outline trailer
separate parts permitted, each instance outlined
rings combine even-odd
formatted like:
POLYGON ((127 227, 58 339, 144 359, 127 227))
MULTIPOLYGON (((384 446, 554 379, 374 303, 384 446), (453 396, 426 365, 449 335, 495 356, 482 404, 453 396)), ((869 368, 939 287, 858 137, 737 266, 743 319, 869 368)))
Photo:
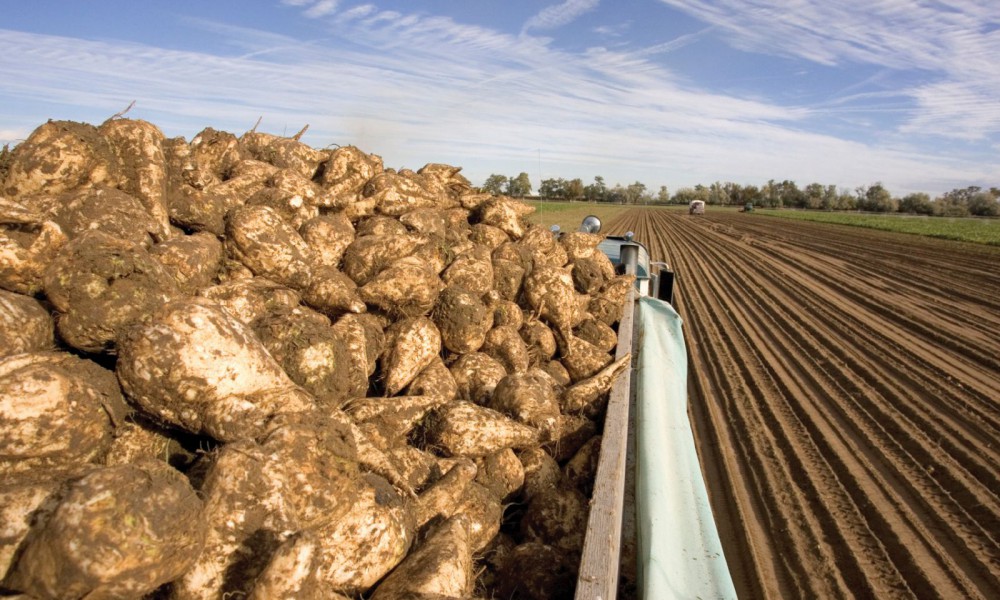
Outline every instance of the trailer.
MULTIPOLYGON (((636 293, 641 297, 651 296, 669 303, 673 302, 674 273, 667 262, 652 262, 647 248, 635 240, 633 232, 628 232, 622 236, 608 236, 599 244, 598 250, 607 255, 618 271, 625 273, 629 265, 634 265, 634 274, 636 278, 636 293)), ((579 230, 590 233, 599 233, 602 225, 598 217, 591 215, 584 219, 579 230)))
MULTIPOLYGON (((618 268, 636 276, 636 285, 628 297, 619 326, 616 358, 632 353, 632 368, 622 374, 611 389, 602 436, 602 443, 575 593, 575 600, 615 600, 624 586, 629 588, 621 597, 655 600, 678 598, 737 598, 718 534, 687 414, 687 357, 681 318, 672 305, 675 276, 665 263, 651 263, 647 249, 628 234, 621 237, 607 237, 600 247, 618 268)), ((600 232, 600 220, 589 216, 580 230, 600 232)))

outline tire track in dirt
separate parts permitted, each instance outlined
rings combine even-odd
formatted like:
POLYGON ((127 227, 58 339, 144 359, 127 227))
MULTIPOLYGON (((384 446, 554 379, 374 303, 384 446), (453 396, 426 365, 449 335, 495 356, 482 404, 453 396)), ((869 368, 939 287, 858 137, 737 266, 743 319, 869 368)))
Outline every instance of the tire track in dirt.
MULTIPOLYGON (((834 561, 829 547, 822 547, 822 531, 808 500, 794 481, 802 469, 801 457, 807 452, 788 447, 787 440, 803 436, 779 431, 790 426, 778 420, 771 403, 766 402, 770 385, 764 372, 755 373, 754 367, 764 359, 751 360, 764 345, 746 340, 742 332, 724 327, 725 320, 712 320, 691 339, 694 346, 702 338, 716 352, 726 352, 726 358, 709 364, 712 381, 705 387, 715 386, 724 390, 721 399, 736 401, 727 408, 732 427, 742 434, 729 436, 742 444, 743 454, 755 458, 745 463, 754 485, 754 510, 760 513, 764 528, 778 537, 772 544, 777 548, 794 550, 794 552, 768 552, 770 559, 759 561, 754 567, 761 570, 762 585, 776 596, 777 590, 784 590, 781 595, 788 596, 788 590, 796 590, 798 595, 820 595, 829 597, 847 594, 850 587, 840 574, 824 566, 834 561), (802 569, 793 561, 796 554, 813 556, 812 548, 820 549, 826 560, 812 561, 810 568, 802 569), (824 578, 810 578, 811 574, 827 574, 824 578)), ((706 271, 704 281, 724 286, 724 281, 715 279, 713 274, 706 271)), ((644 239, 654 239, 649 232, 640 230, 639 235, 644 239)), ((695 368, 696 379, 700 379, 702 370, 695 368)), ((708 315, 714 309, 706 304, 708 315)), ((730 311, 729 307, 722 305, 721 310, 730 311)), ((726 552, 730 555, 742 556, 738 553, 726 552)), ((694 267, 682 267, 693 272, 694 267)), ((753 525, 753 520, 743 520, 753 525)))
MULTIPOLYGON (((908 389, 920 389, 925 391, 910 402, 892 408, 905 412, 907 418, 925 422, 921 429, 940 428, 935 443, 948 446, 949 454, 959 454, 963 464, 980 473, 992 489, 1000 489, 993 466, 1000 458, 996 451, 989 451, 989 444, 996 439, 992 436, 1000 426, 996 418, 996 403, 989 400, 1000 395, 995 374, 1000 368, 996 363, 997 357, 983 363, 950 361, 949 371, 942 374, 936 364, 941 345, 929 345, 922 340, 920 344, 910 346, 911 351, 904 353, 906 362, 898 359, 884 370, 894 369, 898 376, 906 379, 908 389), (975 405, 962 404, 948 411, 937 405, 942 401, 963 400, 947 393, 947 388, 956 377, 961 380, 966 391, 978 395, 981 401, 975 405), (983 434, 960 445, 951 432, 968 432, 983 434), (978 426, 981 421, 989 423, 989 429, 978 426), (912 352, 918 346, 921 352, 912 352), (942 417, 945 422, 937 423, 942 417)), ((895 318, 902 310, 882 311, 883 305, 893 303, 893 298, 881 298, 870 309, 884 317, 873 327, 881 332, 879 337, 868 338, 865 343, 880 348, 883 356, 892 356, 898 348, 890 342, 905 334, 916 330, 924 337, 936 339, 944 334, 916 320, 936 313, 910 311, 903 322, 895 318)), ((816 279, 826 280, 825 273, 817 270, 793 257, 785 257, 789 262, 813 274, 816 279)), ((835 311, 826 310, 824 318, 832 322, 839 321, 842 329, 851 326, 835 311)), ((814 315, 820 314, 837 299, 826 294, 826 304, 814 305, 810 312, 814 315)), ((951 344, 949 348, 959 354, 969 355, 963 344, 951 344)), ((844 293, 845 287, 834 278, 829 287, 844 293)), ((893 382, 885 382, 877 370, 872 376, 883 386, 891 386, 893 382)), ((962 333, 952 329, 945 334, 956 340, 962 333)), ((898 420, 892 415, 884 415, 893 423, 898 420)), ((863 367, 857 365, 851 370, 856 371, 863 367)), ((953 309, 948 314, 957 314, 953 309)), ((904 302, 896 301, 897 306, 904 302)))
POLYGON ((733 213, 711 214, 702 219, 664 210, 633 210, 608 225, 612 234, 631 230, 648 245, 654 260, 668 259, 678 273, 677 306, 684 319, 689 349, 690 409, 733 577, 743 597, 960 597, 1000 597, 1000 499, 1000 447, 999 381, 1000 341, 994 333, 1000 325, 1000 278, 995 269, 1000 250, 932 240, 733 213))
MULTIPOLYGON (((936 315, 935 327, 941 327, 941 318, 952 326, 944 329, 951 338, 939 337, 935 340, 948 344, 988 369, 1000 369, 1000 357, 981 355, 979 346, 967 343, 973 335, 981 340, 990 338, 1000 324, 1000 314, 979 310, 970 313, 960 309, 968 309, 971 304, 984 307, 1000 295, 1000 288, 988 285, 988 281, 980 281, 973 284, 978 293, 969 293, 956 301, 952 299, 955 287, 962 287, 965 282, 959 277, 952 277, 948 266, 924 260, 925 270, 916 271, 898 262, 906 259, 897 252, 891 252, 892 261, 876 260, 857 251, 858 245, 850 247, 831 239, 816 243, 818 235, 811 231, 788 251, 777 244, 770 246, 794 264, 804 252, 816 256, 818 247, 824 253, 836 252, 836 262, 845 265, 851 273, 840 273, 830 279, 849 286, 843 291, 851 293, 851 299, 881 313, 886 319, 909 326, 918 325, 921 318, 929 314, 936 315), (934 277, 927 279, 927 270, 933 263, 933 268, 949 274, 948 278, 934 277), (887 289, 894 303, 890 308, 875 301, 883 298, 887 289), (962 334, 959 338, 953 334, 957 328, 962 334), (942 282, 947 286, 943 289, 938 287, 942 282), (879 294, 874 297, 869 296, 873 291, 879 294)), ((975 264, 978 274, 993 271, 995 267, 987 260, 975 264)), ((817 256, 819 260, 826 259, 821 266, 834 270, 839 269, 828 256, 817 256)), ((883 241, 880 249, 890 252, 895 248, 891 237, 883 241)), ((824 271, 813 268, 814 274, 823 278, 824 271)), ((813 263, 802 263, 802 268, 812 268, 813 263)), ((934 330, 924 329, 925 333, 933 336, 934 330)), ((913 236, 902 236, 908 240, 913 236)))
MULTIPOLYGON (((877 564, 874 569, 856 563, 848 565, 855 555, 842 552, 845 547, 866 547, 868 552, 877 552, 878 542, 854 508, 827 461, 823 459, 816 432, 808 430, 809 422, 802 419, 801 410, 794 405, 768 401, 765 396, 762 406, 772 411, 767 421, 774 430, 784 430, 775 438, 788 463, 795 466, 789 486, 798 481, 808 483, 799 486, 809 491, 801 510, 808 515, 810 511, 817 513, 821 532, 816 538, 840 540, 838 544, 826 549, 827 557, 806 571, 795 573, 801 578, 808 578, 810 572, 829 570, 829 564, 838 563, 842 568, 845 585, 837 591, 842 594, 849 590, 857 591, 859 583, 871 580, 894 581, 897 587, 901 585, 897 574, 877 564), (838 518, 843 526, 839 529, 831 529, 829 524, 838 518), (815 504, 814 497, 825 496, 826 504, 815 504), (812 443, 795 445, 794 440, 805 440, 812 443), (812 480, 805 476, 811 473, 812 480)), ((770 327, 746 332, 751 334, 746 340, 748 348, 743 350, 743 356, 756 355, 763 368, 767 370, 776 394, 786 398, 805 398, 822 391, 821 386, 807 371, 793 368, 783 357, 800 354, 793 349, 775 352, 781 342, 772 335, 782 327, 772 322, 770 327)), ((815 593, 827 597, 834 595, 835 589, 812 589, 808 595, 815 593)), ((758 301, 754 301, 755 309, 747 313, 752 320, 754 313, 767 314, 758 301)), ((735 289, 732 297, 747 298, 746 289, 735 289)), ((721 257, 708 256, 711 262, 718 264, 721 257)), ((807 521, 795 525, 817 527, 807 521)), ((804 551, 809 552, 811 546, 805 546, 804 551)))
MULTIPOLYGON (((940 471, 943 472, 945 471, 940 471)), ((883 391, 883 393, 884 393, 884 392, 883 391)))
MULTIPOLYGON (((979 276, 985 271, 991 270, 996 256, 996 249, 982 246, 861 229, 847 241, 827 225, 819 223, 800 222, 795 225, 796 236, 781 236, 780 241, 801 249, 822 248, 825 252, 838 257, 866 274, 877 274, 893 280, 919 286, 928 283, 940 283, 941 279, 938 275, 923 281, 928 272, 947 273, 954 276, 946 289, 927 289, 940 301, 947 301, 953 295, 962 301, 980 302, 1000 295, 1000 285, 995 281, 983 281, 979 276), (959 263, 950 258, 956 248, 961 248, 962 259, 959 263), (867 249, 878 247, 877 255, 870 254, 867 249), (919 239, 920 243, 911 243, 915 239, 919 239)), ((746 236, 765 236, 773 239, 774 224, 764 219, 757 223, 742 221, 740 228, 746 236)))

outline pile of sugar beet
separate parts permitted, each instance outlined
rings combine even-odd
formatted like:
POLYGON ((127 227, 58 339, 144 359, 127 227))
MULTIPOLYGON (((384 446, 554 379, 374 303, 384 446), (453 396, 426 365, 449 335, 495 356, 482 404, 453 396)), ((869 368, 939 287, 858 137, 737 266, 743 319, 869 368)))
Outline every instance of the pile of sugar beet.
POLYGON ((592 233, 554 234, 526 220, 533 207, 509 197, 478 193, 455 167, 431 163, 418 170, 384 168, 381 158, 350 146, 314 150, 297 139, 250 131, 240 136, 208 128, 190 140, 168 137, 143 120, 114 118, 98 126, 50 120, 1 157, 0 181, 0 595, 24 598, 326 598, 571 598, 576 580, 608 391, 629 358, 615 360, 616 328, 632 278, 617 274, 592 233))

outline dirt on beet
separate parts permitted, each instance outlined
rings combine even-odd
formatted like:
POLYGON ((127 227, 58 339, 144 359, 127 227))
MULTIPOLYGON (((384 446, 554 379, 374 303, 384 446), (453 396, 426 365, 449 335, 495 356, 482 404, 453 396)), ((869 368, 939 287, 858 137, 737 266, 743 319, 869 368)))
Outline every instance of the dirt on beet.
POLYGON ((251 130, 239 136, 207 128, 190 139, 165 137, 155 124, 114 117, 99 126, 50 120, 16 147, 0 153, 0 363, 0 595, 162 598, 430 598, 549 597, 571 594, 580 557, 598 428, 611 379, 598 375, 609 363, 630 278, 602 271, 593 236, 574 236, 563 246, 550 231, 525 220, 535 209, 519 199, 478 193, 456 167, 431 162, 418 170, 387 168, 379 157, 350 146, 315 150, 296 139, 251 130), (503 574, 548 561, 558 563, 559 573, 524 588, 504 587, 503 574), (590 260, 596 274, 585 281, 573 275, 575 264, 590 260))

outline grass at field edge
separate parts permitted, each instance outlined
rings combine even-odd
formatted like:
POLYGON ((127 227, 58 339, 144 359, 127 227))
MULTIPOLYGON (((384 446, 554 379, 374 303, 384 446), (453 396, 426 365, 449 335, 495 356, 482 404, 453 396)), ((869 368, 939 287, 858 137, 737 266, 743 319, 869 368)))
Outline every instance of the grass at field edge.
POLYGON ((958 241, 989 245, 1000 246, 1000 219, 936 217, 909 215, 877 215, 873 214, 758 209, 755 214, 795 220, 802 220, 858 227, 958 241))
MULTIPOLYGON (((994 246, 1000 246, 1000 219, 936 217, 909 215, 882 215, 858 213, 759 208, 754 211, 754 215, 834 224, 858 227, 994 246)), ((579 202, 527 201, 537 209, 529 220, 547 227, 558 225, 562 231, 575 231, 585 216, 596 215, 606 224, 620 213, 633 208, 644 208, 659 210, 685 211, 687 207, 675 205, 641 207, 634 205, 621 205, 579 202)), ((709 206, 709 213, 716 211, 737 212, 737 207, 709 206)))

